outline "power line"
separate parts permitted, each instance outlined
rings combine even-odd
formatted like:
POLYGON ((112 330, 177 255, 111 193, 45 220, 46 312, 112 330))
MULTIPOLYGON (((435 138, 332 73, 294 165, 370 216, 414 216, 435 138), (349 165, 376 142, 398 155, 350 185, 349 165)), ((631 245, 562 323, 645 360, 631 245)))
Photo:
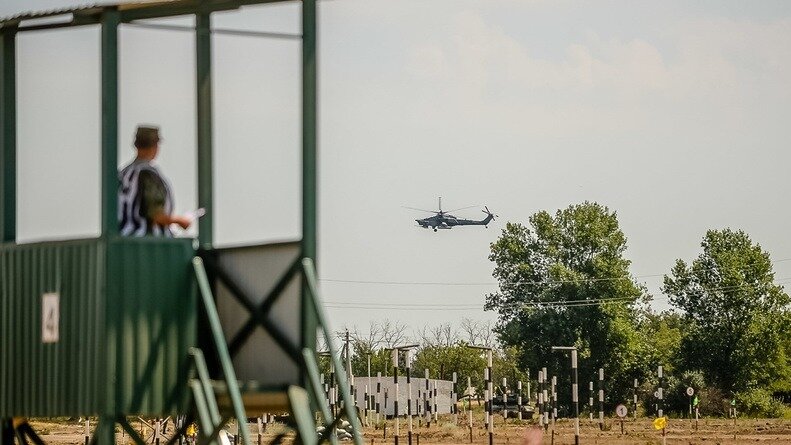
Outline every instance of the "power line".
MULTIPOLYGON (((324 303, 325 307, 337 309, 402 310, 436 311, 441 310, 468 311, 483 309, 483 304, 469 303, 387 303, 361 302, 346 302, 328 301, 324 303)), ((528 308, 545 307, 549 308, 570 307, 585 307, 638 300, 640 298, 630 297, 615 297, 613 298, 605 298, 578 300, 537 301, 523 302, 514 302, 510 304, 500 305, 499 308, 528 308)), ((700 289, 704 292, 717 292, 751 287, 755 285, 748 283, 744 284, 700 289)), ((791 276, 777 280, 771 284, 778 285, 791 281, 791 276)), ((670 299, 668 295, 662 295, 651 298, 653 301, 670 299)))
MULTIPOLYGON (((345 302, 327 301, 324 305, 349 305, 360 306, 395 307, 402 307, 406 306, 413 307, 440 308, 439 309, 451 307, 460 307, 479 308, 482 304, 474 303, 406 303, 385 303, 363 302, 345 302)), ((616 297, 612 298, 603 298, 580 300, 563 300, 540 302, 542 301, 530 302, 522 302, 514 303, 513 306, 526 305, 566 305, 582 303, 602 303, 627 300, 633 300, 636 298, 630 297, 616 297)))
MULTIPOLYGON (((368 280, 337 279, 327 278, 319 278, 319 281, 326 283, 363 284, 394 285, 431 286, 497 286, 501 284, 497 281, 487 282, 431 282, 409 281, 390 281, 368 280)), ((629 281, 644 278, 664 277, 667 273, 661 273, 628 277, 596 278, 586 278, 559 280, 527 281, 516 281, 504 284, 509 286, 530 285, 564 284, 586 282, 629 281)), ((770 262, 774 264, 782 262, 791 261, 791 258, 784 258, 770 262)), ((716 267, 702 268, 702 270, 714 270, 716 267)))

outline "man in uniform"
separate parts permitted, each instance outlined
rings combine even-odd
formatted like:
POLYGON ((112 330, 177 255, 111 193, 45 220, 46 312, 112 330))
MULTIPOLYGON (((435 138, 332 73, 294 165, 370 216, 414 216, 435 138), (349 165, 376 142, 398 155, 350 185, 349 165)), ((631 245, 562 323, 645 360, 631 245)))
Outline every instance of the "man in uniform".
POLYGON ((158 127, 141 125, 137 128, 134 144, 137 151, 137 157, 119 172, 119 231, 122 236, 143 236, 147 235, 172 237, 170 226, 175 223, 186 230, 191 224, 193 219, 187 217, 173 214, 174 203, 170 185, 153 162, 158 155, 160 138, 158 127))

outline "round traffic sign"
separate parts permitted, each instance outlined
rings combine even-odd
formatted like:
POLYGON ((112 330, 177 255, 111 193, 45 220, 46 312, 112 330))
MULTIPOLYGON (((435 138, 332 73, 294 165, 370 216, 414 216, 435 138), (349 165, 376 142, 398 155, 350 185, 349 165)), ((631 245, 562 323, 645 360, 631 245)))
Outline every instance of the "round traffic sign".
POLYGON ((627 416, 628 412, 627 408, 624 404, 619 404, 616 408, 616 412, 617 416, 622 418, 627 416))
POLYGON ((689 396, 695 395, 694 394, 694 389, 692 387, 688 387, 686 390, 686 394, 689 396))
POLYGON ((657 398, 659 398, 659 392, 657 391, 654 392, 654 397, 657 398))

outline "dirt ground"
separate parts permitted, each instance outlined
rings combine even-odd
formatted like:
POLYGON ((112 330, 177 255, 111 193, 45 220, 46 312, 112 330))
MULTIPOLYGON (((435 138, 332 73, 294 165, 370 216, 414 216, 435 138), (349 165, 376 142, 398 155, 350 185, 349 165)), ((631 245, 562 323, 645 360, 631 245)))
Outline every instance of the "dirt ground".
MULTIPOLYGON (((733 420, 719 419, 700 419, 697 432, 692 421, 684 419, 669 419, 666 440, 667 444, 680 445, 791 444, 791 420, 767 419, 737 419, 735 426, 733 420)), ((661 432, 653 428, 652 419, 638 418, 637 422, 630 419, 624 422, 624 431, 622 435, 618 419, 607 419, 604 432, 600 430, 598 424, 585 419, 581 421, 580 444, 611 445, 643 445, 662 444, 661 432)), ((468 427, 464 424, 454 425, 450 416, 445 416, 429 428, 414 423, 412 444, 463 445, 471 443, 468 427)), ((84 425, 74 421, 50 421, 39 419, 30 422, 47 444, 62 445, 76 445, 84 443, 84 425)), ((505 423, 502 418, 496 418, 494 443, 500 445, 510 444, 520 445, 525 430, 531 426, 527 420, 521 424, 513 419, 505 423)), ((570 420, 562 419, 544 433, 544 444, 569 445, 574 443, 574 426, 570 420)), ((394 444, 394 425, 392 420, 387 422, 386 435, 383 423, 377 428, 371 426, 364 429, 365 444, 376 445, 394 444)), ((488 435, 481 425, 473 427, 472 442, 477 445, 488 445, 488 435)), ((268 443, 284 426, 275 423, 268 428, 262 438, 262 443, 268 443)), ((408 445, 407 423, 401 420, 399 445, 408 445)), ((118 428, 117 444, 133 443, 118 428)), ((138 431, 144 430, 145 435, 151 431, 138 421, 133 421, 132 425, 138 431)), ((257 443, 257 428, 251 423, 253 443, 257 443)))

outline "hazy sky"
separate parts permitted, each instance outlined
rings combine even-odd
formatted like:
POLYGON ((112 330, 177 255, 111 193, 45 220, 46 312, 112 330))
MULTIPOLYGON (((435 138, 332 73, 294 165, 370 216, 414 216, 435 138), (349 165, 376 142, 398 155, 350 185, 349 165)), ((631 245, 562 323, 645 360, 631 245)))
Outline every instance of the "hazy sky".
MULTIPOLYGON (((655 308, 668 307, 658 287, 676 258, 692 259, 707 228, 743 228, 777 260, 791 259, 789 188, 791 112, 791 2, 697 1, 596 1, 327 0, 320 3, 320 275, 333 326, 356 325, 366 332, 369 322, 387 318, 416 328, 468 318, 494 319, 482 310, 485 293, 494 290, 487 248, 507 221, 526 221, 531 214, 591 199, 616 210, 628 240, 632 271, 656 297, 655 308), (422 215, 400 207, 433 208, 441 194, 446 208, 485 203, 501 217, 488 228, 466 227, 436 233, 415 227, 413 219, 422 215)), ((299 230, 299 41, 214 36, 217 241, 223 244, 295 238, 299 230)), ((98 231, 99 37, 97 28, 24 34, 19 37, 19 232, 22 240, 93 234, 98 231)), ((121 159, 126 163, 132 157, 131 138, 136 123, 159 123, 165 139, 160 164, 177 189, 176 205, 180 211, 195 208, 194 46, 192 34, 123 26, 121 34, 121 159)), ((299 33, 298 3, 217 14, 214 26, 299 33)), ((66 0, 4 0, 0 14, 72 5, 66 0)), ((775 268, 778 283, 791 282, 791 261, 778 261, 775 268)), ((475 208, 457 216, 483 217, 475 208)))

